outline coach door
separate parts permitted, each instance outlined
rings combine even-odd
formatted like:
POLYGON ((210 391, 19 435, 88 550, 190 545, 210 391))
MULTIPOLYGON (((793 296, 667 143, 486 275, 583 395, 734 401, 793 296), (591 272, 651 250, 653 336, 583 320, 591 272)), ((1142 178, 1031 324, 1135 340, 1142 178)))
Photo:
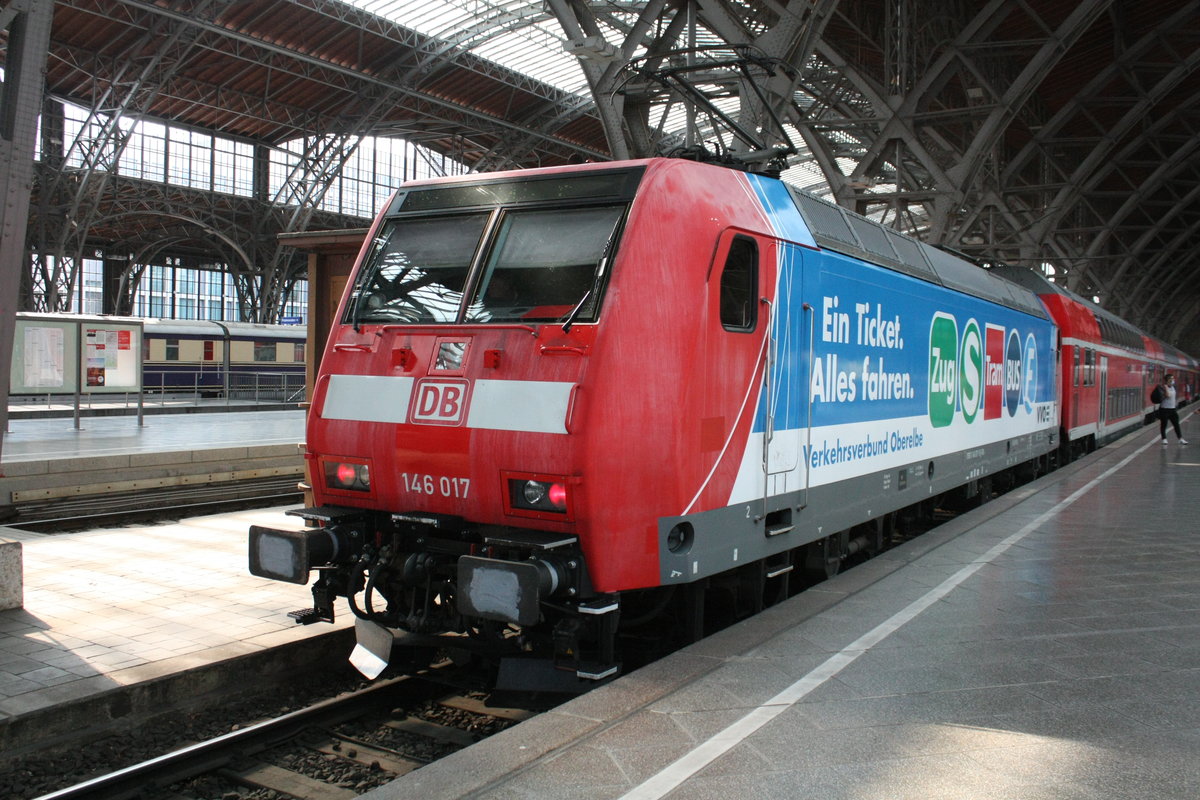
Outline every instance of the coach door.
MULTIPOLYGON (((776 242, 774 247, 778 267, 774 290, 769 287, 764 297, 775 297, 770 306, 764 393, 764 403, 766 412, 764 465, 768 476, 778 476, 796 470, 807 425, 807 330, 801 295, 803 250, 786 242, 776 242)), ((768 487, 769 495, 797 489, 799 485, 777 478, 768 487)))
POLYGON ((1106 356, 1101 355, 1099 362, 1099 378, 1098 383, 1099 387, 1097 430, 1097 443, 1101 442, 1107 430, 1108 404, 1108 388, 1107 384, 1108 372, 1108 360, 1106 356))

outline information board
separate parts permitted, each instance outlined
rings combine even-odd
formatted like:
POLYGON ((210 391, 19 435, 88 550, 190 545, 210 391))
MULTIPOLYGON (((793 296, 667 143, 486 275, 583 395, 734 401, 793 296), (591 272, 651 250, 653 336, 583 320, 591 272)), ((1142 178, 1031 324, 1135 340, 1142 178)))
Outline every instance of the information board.
POLYGON ((64 394, 123 393, 140 391, 142 378, 142 324, 137 321, 108 321, 101 317, 42 316, 31 314, 17 314, 10 377, 10 394, 64 394))
POLYGON ((80 385, 82 393, 127 392, 141 390, 141 326, 126 323, 108 324, 85 321, 80 323, 82 349, 80 367, 80 385))

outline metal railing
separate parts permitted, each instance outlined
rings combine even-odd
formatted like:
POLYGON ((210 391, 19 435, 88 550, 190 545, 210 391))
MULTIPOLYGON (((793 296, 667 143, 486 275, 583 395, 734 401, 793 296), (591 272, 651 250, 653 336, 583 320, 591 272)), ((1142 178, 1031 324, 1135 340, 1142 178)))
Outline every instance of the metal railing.
POLYGON ((215 380, 212 371, 197 371, 186 375, 179 372, 167 374, 148 373, 143 388, 148 397, 170 397, 177 400, 189 396, 233 400, 244 402, 300 402, 304 400, 305 390, 305 376, 301 373, 255 372, 232 372, 228 377, 228 392, 224 391, 223 380, 215 380))
POLYGON ((299 402, 304 400, 305 390, 305 375, 297 373, 239 372, 230 374, 229 383, 228 399, 256 402, 274 401, 281 402, 299 402))
MULTIPOLYGON (((21 394, 8 396, 9 422, 13 411, 45 411, 50 416, 73 415, 75 427, 79 429, 81 416, 89 416, 95 413, 112 413, 113 409, 136 409, 139 427, 143 422, 145 407, 169 408, 187 406, 205 406, 243 404, 247 405, 281 403, 303 407, 306 403, 306 387, 304 374, 256 373, 237 373, 230 376, 228 394, 220 388, 203 383, 199 372, 195 375, 191 386, 180 386, 177 374, 170 383, 145 384, 142 392, 118 392, 59 394, 21 394)), ((6 424, 3 432, 7 433, 12 429, 6 424)))

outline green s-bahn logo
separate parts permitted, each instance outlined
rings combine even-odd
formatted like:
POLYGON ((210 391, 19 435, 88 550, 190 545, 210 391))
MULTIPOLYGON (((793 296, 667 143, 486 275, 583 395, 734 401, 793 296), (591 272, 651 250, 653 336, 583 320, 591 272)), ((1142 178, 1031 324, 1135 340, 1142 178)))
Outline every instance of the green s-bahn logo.
POLYGON ((960 394, 962 414, 967 423, 973 423, 983 403, 984 381, 984 350, 983 337, 977 322, 972 318, 966 324, 962 338, 960 378, 960 394))
POLYGON ((984 347, 982 334, 978 324, 973 318, 967 322, 960 338, 957 321, 954 316, 938 311, 934 316, 930 329, 928 413, 933 428, 949 427, 953 422, 956 411, 960 409, 966 423, 973 423, 983 403, 984 371, 984 347))

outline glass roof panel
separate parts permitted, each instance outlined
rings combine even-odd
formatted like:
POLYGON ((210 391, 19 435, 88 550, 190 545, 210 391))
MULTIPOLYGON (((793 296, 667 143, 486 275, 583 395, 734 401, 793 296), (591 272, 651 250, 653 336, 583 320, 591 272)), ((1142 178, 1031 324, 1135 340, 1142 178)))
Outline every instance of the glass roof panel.
POLYGON ((352 5, 422 34, 458 44, 478 56, 567 92, 584 96, 588 94, 587 81, 576 58, 564 51, 562 28, 541 2, 534 0, 346 0, 352 5))
MULTIPOLYGON (((578 58, 564 50, 565 36, 559 23, 543 0, 343 0, 349 4, 411 30, 453 44, 505 68, 583 98, 591 94, 578 58)), ((655 103, 649 124, 667 136, 666 141, 678 147, 687 140, 689 114, 675 96, 669 104, 655 103)), ((808 148, 802 146, 783 177, 807 190, 827 196, 831 189, 808 148)), ((619 48, 638 13, 640 3, 610 5, 597 19, 607 41, 619 48)), ((733 144, 729 137, 715 133, 705 112, 696 113, 693 136, 712 145, 719 136, 727 147, 733 144)), ((719 47, 724 41, 714 32, 699 25, 692 37, 694 44, 704 47, 719 47)), ((713 92, 718 109, 736 116, 739 105, 736 97, 713 92)), ((802 89, 797 90, 795 100, 802 107, 815 103, 812 97, 802 89)), ((791 128, 792 141, 800 146, 803 139, 791 128)), ((847 175, 853 165, 848 162, 841 166, 847 175)))

